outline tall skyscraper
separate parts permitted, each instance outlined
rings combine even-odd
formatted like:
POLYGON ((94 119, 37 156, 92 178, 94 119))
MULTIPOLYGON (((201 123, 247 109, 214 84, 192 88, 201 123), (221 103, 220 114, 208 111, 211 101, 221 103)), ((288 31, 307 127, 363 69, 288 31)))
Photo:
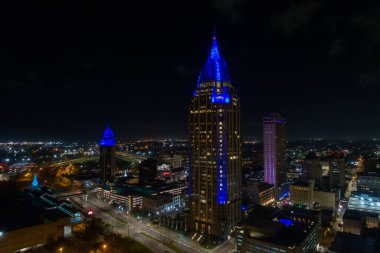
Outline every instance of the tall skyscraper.
POLYGON ((264 162, 264 181, 271 184, 277 186, 286 181, 286 136, 285 127, 286 121, 278 114, 273 113, 268 117, 264 117, 263 122, 263 128, 264 162))
POLYGON ((104 132, 103 137, 99 143, 100 147, 100 158, 99 162, 100 168, 100 173, 101 171, 100 178, 101 178, 103 182, 110 182, 114 179, 113 178, 116 168, 116 157, 115 159, 116 144, 112 130, 108 127, 107 127, 104 132))
POLYGON ((214 35, 210 53, 206 62, 199 75, 197 86, 191 102, 189 119, 190 137, 190 157, 189 182, 189 228, 207 235, 213 235, 225 237, 234 229, 235 224, 241 220, 241 151, 240 128, 240 100, 234 87, 231 83, 226 63, 219 53, 216 38, 214 35))

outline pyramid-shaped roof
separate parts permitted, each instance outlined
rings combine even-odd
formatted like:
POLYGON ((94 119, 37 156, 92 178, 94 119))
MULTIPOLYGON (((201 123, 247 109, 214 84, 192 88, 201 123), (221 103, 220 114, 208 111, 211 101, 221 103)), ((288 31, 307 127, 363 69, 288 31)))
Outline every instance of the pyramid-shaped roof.
POLYGON ((99 144, 101 146, 115 146, 116 144, 116 140, 115 142, 113 131, 109 128, 111 127, 107 127, 104 132, 103 137, 101 140, 99 144))

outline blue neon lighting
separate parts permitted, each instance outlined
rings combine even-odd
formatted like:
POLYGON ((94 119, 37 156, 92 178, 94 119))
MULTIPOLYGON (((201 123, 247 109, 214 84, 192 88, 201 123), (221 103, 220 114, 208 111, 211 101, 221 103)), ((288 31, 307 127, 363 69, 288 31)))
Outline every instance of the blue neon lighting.
POLYGON ((103 137, 100 142, 99 145, 102 146, 115 146, 116 144, 114 137, 114 135, 112 131, 109 127, 107 127, 104 132, 103 137))
POLYGON ((278 221, 284 224, 285 227, 288 227, 293 225, 293 221, 291 219, 287 219, 283 218, 284 219, 279 219, 278 221))
MULTIPOLYGON (((220 122, 224 122, 224 117, 217 116, 217 122, 216 126, 217 136, 216 140, 217 144, 217 194, 217 200, 219 204, 226 204, 227 198, 227 149, 226 151, 227 143, 226 133, 225 130, 220 133, 219 131, 220 122), (220 147, 220 140, 222 140, 223 145, 220 147)), ((218 98, 218 96, 211 96, 214 98, 214 102, 217 103, 217 110, 223 105, 220 103, 224 103, 225 99, 218 98)))
POLYGON ((210 53, 206 62, 200 73, 198 80, 198 85, 199 87, 199 83, 203 82, 214 81, 223 82, 225 81, 230 82, 230 77, 226 62, 225 61, 220 55, 219 50, 217 44, 216 37, 214 36, 210 53))
POLYGON ((227 92, 227 88, 225 87, 223 87, 223 91, 222 93, 218 93, 217 94, 216 89, 214 86, 213 91, 211 98, 212 103, 224 103, 228 104, 230 101, 230 96, 227 92))
POLYGON ((286 192, 279 198, 280 200, 288 197, 289 196, 289 192, 286 192))
MULTIPOLYGON (((221 156, 219 151, 218 153, 217 160, 217 173, 218 181, 217 179, 218 184, 217 189, 218 189, 217 194, 217 199, 219 204, 226 204, 227 198, 227 182, 226 169, 227 171, 226 164, 227 157, 226 156, 225 148, 223 148, 222 154, 221 156)), ((222 145, 225 146, 227 145, 222 145)))
POLYGON ((37 176, 37 174, 34 174, 34 176, 31 186, 33 188, 40 187, 37 176))

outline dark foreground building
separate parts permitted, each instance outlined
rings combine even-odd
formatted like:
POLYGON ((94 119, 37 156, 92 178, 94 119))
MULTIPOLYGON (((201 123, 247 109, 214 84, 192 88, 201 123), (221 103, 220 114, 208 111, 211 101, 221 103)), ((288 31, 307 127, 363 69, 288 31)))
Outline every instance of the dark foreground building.
POLYGON ((114 176, 114 175, 116 168, 116 157, 115 159, 116 144, 112 130, 108 127, 107 127, 104 132, 103 137, 100 142, 99 144, 100 148, 100 157, 99 161, 100 169, 100 178, 101 178, 103 182, 111 182, 114 176))
POLYGON ((253 208, 248 217, 239 224, 236 228, 236 236, 237 252, 242 253, 251 253, 249 252, 264 253, 272 252, 281 253, 314 253, 320 240, 319 231, 321 224, 321 213, 309 210, 294 208, 287 210, 280 210, 275 208, 257 205, 253 208))
POLYGON ((189 227, 197 232, 208 235, 225 237, 233 231, 235 224, 241 220, 241 166, 240 115, 240 100, 234 87, 231 82, 226 63, 219 53, 215 36, 214 36, 210 54, 199 76, 197 87, 191 102, 189 119, 190 129, 190 158, 189 181, 189 227))
POLYGON ((64 237, 70 237, 72 234, 72 225, 82 222, 81 214, 68 202, 58 200, 50 189, 40 187, 38 183, 37 177, 35 177, 31 188, 20 192, 16 188, 7 189, 0 193, 0 201, 3 203, 0 209, 0 252, 28 252, 35 247, 39 247, 47 243, 51 239, 55 240, 64 237))

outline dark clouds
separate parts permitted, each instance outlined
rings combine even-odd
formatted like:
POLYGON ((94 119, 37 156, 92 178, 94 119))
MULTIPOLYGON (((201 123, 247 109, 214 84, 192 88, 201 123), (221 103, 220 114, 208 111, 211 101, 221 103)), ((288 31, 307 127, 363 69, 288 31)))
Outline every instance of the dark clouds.
POLYGON ((273 22, 274 28, 280 29, 283 32, 288 35, 306 28, 313 22, 313 17, 320 7, 320 1, 305 1, 295 2, 291 3, 289 7, 282 13, 275 17, 273 22))
POLYGON ((345 53, 346 49, 346 47, 345 42, 343 38, 339 38, 335 40, 329 49, 328 55, 333 57, 338 56, 341 54, 345 53))
POLYGON ((232 23, 238 23, 243 17, 243 12, 242 10, 245 0, 212 0, 212 6, 215 11, 220 13, 224 16, 232 23))
POLYGON ((20 6, 11 11, 5 11, 0 19, 0 30, 2 37, 0 48, 0 107, 3 118, 0 128, 0 139, 6 140, 15 138, 96 139, 108 121, 117 135, 126 137, 187 136, 187 109, 200 70, 208 54, 213 27, 215 23, 221 53, 226 60, 234 83, 237 87, 242 98, 243 132, 245 137, 260 137, 262 117, 273 111, 281 113, 288 118, 288 134, 293 138, 314 136, 336 138, 378 136, 380 127, 379 95, 380 65, 379 4, 375 1, 287 1, 220 0, 216 1, 198 1, 158 2, 152 5, 122 7, 95 3, 84 6, 20 6))

